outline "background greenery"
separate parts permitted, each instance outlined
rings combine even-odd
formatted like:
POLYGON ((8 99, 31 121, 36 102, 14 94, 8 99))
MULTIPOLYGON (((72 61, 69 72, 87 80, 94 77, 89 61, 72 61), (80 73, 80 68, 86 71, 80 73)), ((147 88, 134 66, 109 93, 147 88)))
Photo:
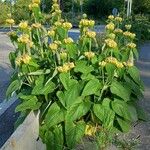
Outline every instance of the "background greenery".
MULTIPOLYGON (((117 8, 120 14, 126 14, 125 9, 126 5, 124 1, 124 0, 72 0, 60 0, 60 5, 63 12, 63 18, 71 22, 76 26, 81 18, 81 14, 85 12, 86 13, 88 14, 89 18, 96 20, 96 24, 100 24, 105 23, 106 17, 107 16, 112 13, 112 8, 117 8), (82 1, 82 6, 80 2, 80 1, 82 1)), ((149 31, 150 33, 150 0, 133 0, 132 14, 132 18, 125 20, 133 25, 133 30, 137 35, 138 39, 146 40, 150 40, 149 31)), ((30 15, 28 11, 28 6, 31 1, 32 0, 12 0, 13 3, 12 10, 12 15, 15 20, 16 24, 17 24, 22 20, 28 20, 30 15)), ((7 14, 11 12, 10 2, 11 0, 0 0, 0 25, 4 25, 7 17, 7 14)), ((41 3, 41 9, 45 16, 45 24, 49 23, 51 4, 52 6, 52 0, 42 0, 41 3)))

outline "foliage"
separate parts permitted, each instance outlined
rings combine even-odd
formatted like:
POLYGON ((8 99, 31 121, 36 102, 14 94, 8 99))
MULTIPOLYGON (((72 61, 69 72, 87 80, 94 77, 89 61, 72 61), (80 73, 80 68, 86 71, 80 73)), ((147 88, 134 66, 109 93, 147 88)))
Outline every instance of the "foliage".
POLYGON ((0 11, 1 9, 0 14, 0 24, 5 24, 5 21, 7 17, 7 15, 10 11, 10 10, 9 6, 5 3, 4 2, 0 2, 0 11))
POLYGON ((139 0, 133 0, 133 12, 136 14, 150 14, 150 1, 148 0, 141 0, 143 1, 139 0))
POLYGON ((95 18, 104 17, 105 17, 112 13, 113 8, 117 8, 120 13, 123 9, 124 3, 122 0, 116 0, 118 1, 114 0, 86 0, 88 1, 84 3, 84 8, 87 14, 90 15, 94 16, 95 18))
MULTIPOLYGON (((20 111, 24 114, 33 110, 40 110, 40 136, 43 141, 47 145, 47 149, 60 150, 66 148, 71 149, 75 147, 81 140, 85 136, 93 137, 97 141, 100 148, 106 146, 113 134, 120 131, 125 132, 129 131, 131 123, 143 118, 136 104, 141 97, 143 88, 138 70, 134 64, 134 57, 138 55, 136 46, 133 42, 136 35, 129 31, 129 27, 125 32, 118 28, 122 25, 122 18, 120 17, 109 16, 108 23, 106 27, 106 38, 101 49, 98 45, 96 39, 96 33, 92 31, 95 23, 93 20, 88 20, 86 15, 84 14, 79 24, 80 30, 80 36, 78 41, 76 42, 68 36, 68 30, 72 28, 71 24, 62 20, 61 13, 57 0, 53 0, 51 25, 48 31, 40 24, 43 19, 43 15, 41 14, 38 0, 33 1, 30 6, 33 24, 29 24, 26 20, 21 22, 17 31, 9 34, 13 44, 16 46, 16 50, 9 55, 11 64, 14 69, 14 73, 12 76, 12 81, 7 91, 7 95, 8 99, 15 91, 22 102, 19 106, 17 106, 16 111, 20 111)), ((12 20, 7 20, 8 23, 12 23, 12 20)))
POLYGON ((30 18, 30 14, 28 10, 28 6, 31 2, 31 0, 24 0, 26 1, 22 0, 17 0, 13 7, 13 14, 12 14, 14 18, 16 23, 18 24, 20 21, 24 20, 28 20, 30 18))
POLYGON ((128 24, 127 23, 132 25, 132 29, 131 27, 132 32, 136 33, 137 37, 137 42, 141 42, 150 40, 150 18, 147 17, 149 16, 140 15, 141 14, 137 15, 133 15, 129 18, 125 19, 124 24, 128 24))

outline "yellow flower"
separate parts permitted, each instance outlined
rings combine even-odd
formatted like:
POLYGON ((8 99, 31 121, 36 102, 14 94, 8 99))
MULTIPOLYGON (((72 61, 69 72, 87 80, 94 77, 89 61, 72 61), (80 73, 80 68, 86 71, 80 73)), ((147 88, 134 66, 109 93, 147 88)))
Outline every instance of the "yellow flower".
POLYGON ((20 65, 22 61, 22 57, 17 57, 15 61, 16 65, 20 66, 20 65))
POLYGON ((28 22, 27 21, 23 21, 19 24, 19 28, 24 29, 28 28, 28 22))
POLYGON ((89 20, 89 26, 92 27, 95 25, 95 21, 93 20, 89 20))
POLYGON ((106 25, 106 29, 109 30, 114 30, 115 28, 115 24, 111 22, 110 23, 106 25))
POLYGON ((53 0, 53 3, 57 3, 58 0, 53 0))
POLYGON ((39 5, 40 4, 40 0, 32 0, 32 3, 35 3, 39 5))
POLYGON ((58 45, 55 43, 51 43, 50 45, 49 43, 49 48, 53 51, 55 52, 58 48, 58 45))
POLYGON ((13 37, 17 36, 16 32, 15 31, 11 31, 7 33, 8 36, 13 37))
POLYGON ((34 8, 38 8, 40 6, 36 3, 33 3, 29 5, 29 10, 32 10, 34 8))
POLYGON ((18 38, 18 42, 20 42, 26 44, 30 41, 29 39, 29 35, 27 34, 23 34, 18 38))
POLYGON ((31 41, 29 41, 29 47, 32 48, 34 43, 31 41))
POLYGON ((21 59, 24 64, 28 64, 30 62, 31 58, 28 54, 23 54, 25 55, 22 55, 21 59))
POLYGON ((37 28, 37 29, 41 28, 42 25, 39 23, 34 23, 33 25, 32 23, 32 28, 37 28))
POLYGON ((55 40, 54 43, 58 45, 58 46, 62 44, 61 41, 57 40, 55 40))
POLYGON ((55 31, 54 30, 50 30, 49 32, 48 30, 48 35, 53 37, 54 35, 55 37, 55 31))
POLYGON ((96 36, 96 32, 92 31, 87 31, 89 32, 86 32, 87 37, 91 38, 95 38, 96 36))
POLYGON ((134 39, 136 35, 133 33, 126 31, 123 33, 123 35, 132 39, 134 39))
POLYGON ((59 4, 56 3, 52 5, 53 8, 57 10, 58 8, 59 10, 59 4))
POLYGON ((127 46, 128 47, 132 49, 136 48, 136 44, 134 43, 128 43, 127 46))
POLYGON ((99 62, 99 66, 103 66, 102 67, 106 66, 107 62, 103 61, 101 62, 99 62))
POLYGON ((108 35, 109 38, 114 40, 116 36, 114 33, 112 33, 108 35))
POLYGON ((128 62, 123 62, 124 66, 129 67, 130 67, 134 66, 133 62, 127 61, 128 62))
POLYGON ((66 38, 65 40, 64 38, 64 43, 67 44, 73 43, 73 39, 71 38, 66 38))
POLYGON ((86 125, 85 134, 86 135, 90 136, 94 136, 96 132, 96 127, 94 127, 91 125, 86 125))
POLYGON ((127 67, 133 67, 135 65, 131 62, 127 62, 127 67))
POLYGON ((119 22, 122 22, 124 20, 120 17, 116 17, 115 20, 119 22))
POLYGON ((84 13, 83 16, 83 18, 87 18, 87 14, 84 13))
POLYGON ((118 62, 116 64, 117 68, 123 68, 124 67, 123 64, 124 63, 118 62))
POLYGON ((53 24, 57 27, 62 25, 62 23, 58 21, 53 24))
POLYGON ((119 34, 123 33, 123 30, 122 30, 118 28, 114 30, 114 33, 121 33, 119 34))
POLYGON ((72 24, 68 22, 64 22, 62 25, 65 29, 70 30, 72 28, 72 24))
POLYGON ((70 70, 75 67, 75 64, 72 62, 70 62, 66 65, 68 65, 70 70))
POLYGON ((67 58, 67 53, 65 52, 61 52, 60 54, 60 58, 63 59, 63 60, 67 58))
POLYGON ((116 48, 117 46, 117 44, 114 40, 110 39, 106 39, 105 42, 106 43, 108 47, 112 48, 116 48))
POLYGON ((71 69, 75 67, 75 66, 73 62, 68 62, 70 63, 66 63, 62 66, 60 66, 56 69, 60 72, 67 72, 71 70, 71 69))
POLYGON ((15 21, 12 19, 6 19, 6 23, 11 25, 15 24, 15 21))
POLYGON ((89 59, 93 58, 95 55, 95 53, 91 52, 86 52, 84 53, 85 57, 87 57, 89 59))
POLYGON ((128 30, 130 30, 132 26, 133 25, 125 25, 125 28, 128 30))
POLYGON ((58 9, 59 10, 55 10, 56 15, 57 14, 61 14, 62 12, 62 11, 58 9))
POLYGON ((123 64, 125 63, 120 62, 114 57, 107 57, 105 61, 109 63, 115 64, 114 65, 118 68, 123 68, 125 66, 123 64))
POLYGON ((60 66, 58 68, 57 66, 57 70, 60 72, 63 72, 63 68, 64 67, 60 66))
POLYGON ((80 24, 82 26, 89 26, 89 20, 87 19, 81 19, 80 24))
POLYGON ((112 15, 110 15, 109 14, 108 19, 113 20, 114 18, 114 16, 112 15))
POLYGON ((107 57, 105 61, 109 63, 115 64, 119 61, 114 57, 107 57))

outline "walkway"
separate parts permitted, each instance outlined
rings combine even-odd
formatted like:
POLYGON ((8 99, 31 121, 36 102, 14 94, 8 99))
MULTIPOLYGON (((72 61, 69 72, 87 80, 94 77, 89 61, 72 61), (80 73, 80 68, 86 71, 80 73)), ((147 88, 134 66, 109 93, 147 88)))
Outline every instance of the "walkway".
POLYGON ((11 69, 9 61, 9 55, 10 51, 14 50, 13 49, 13 46, 10 41, 6 34, 7 33, 0 32, 0 103, 4 100, 5 96, 5 92, 8 86, 9 81, 10 79, 10 75, 11 69))

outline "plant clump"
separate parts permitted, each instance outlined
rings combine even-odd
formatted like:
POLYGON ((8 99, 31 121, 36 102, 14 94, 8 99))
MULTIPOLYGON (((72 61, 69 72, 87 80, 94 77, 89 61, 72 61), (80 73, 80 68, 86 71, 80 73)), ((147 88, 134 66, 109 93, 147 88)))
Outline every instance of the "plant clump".
MULTIPOLYGON (((125 31, 120 28, 122 24, 122 18, 118 16, 117 17, 111 16, 108 17, 108 25, 106 25, 105 38, 102 48, 98 46, 96 38, 97 33, 93 30, 95 22, 87 18, 87 15, 84 14, 79 24, 80 36, 78 40, 76 41, 69 37, 68 32, 72 27, 72 24, 66 21, 61 18, 61 11, 57 2, 57 0, 53 0, 51 15, 51 24, 47 30, 42 24, 43 17, 40 8, 40 0, 33 0, 29 7, 30 9, 33 22, 29 23, 31 21, 22 21, 19 25, 18 29, 9 33, 10 38, 16 49, 13 53, 12 51, 9 56, 14 72, 11 83, 7 91, 7 97, 9 98, 15 91, 21 102, 16 108, 16 112, 21 112, 21 116, 25 117, 31 110, 35 111, 40 109, 40 137, 47 147, 47 149, 60 150, 65 148, 72 149, 86 136, 94 138, 99 148, 104 148, 111 141, 114 134, 120 132, 128 132, 131 126, 131 124, 139 119, 142 119, 137 101, 142 97, 143 86, 141 81, 139 72, 134 64, 134 60, 138 55, 135 43, 134 45, 135 34, 130 32, 130 25, 126 25, 127 30, 125 31)), ((8 22, 11 24, 14 22, 8 22)))

